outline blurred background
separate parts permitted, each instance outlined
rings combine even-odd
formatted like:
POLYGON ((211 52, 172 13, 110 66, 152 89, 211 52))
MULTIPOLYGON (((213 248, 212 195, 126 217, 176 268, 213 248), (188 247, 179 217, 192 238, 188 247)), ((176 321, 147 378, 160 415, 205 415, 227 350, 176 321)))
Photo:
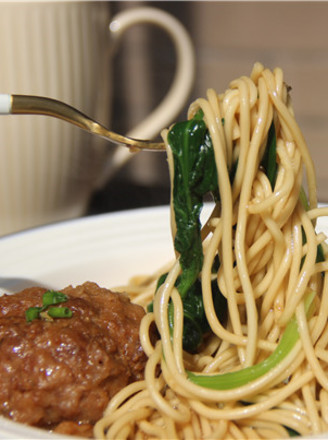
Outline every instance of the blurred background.
MULTIPOLYGON (((177 63, 174 44, 162 27, 146 24, 136 24, 124 32, 115 51, 108 27, 115 14, 147 6, 152 6, 170 14, 180 21, 191 37, 196 57, 195 80, 189 96, 176 119, 185 120, 189 104, 199 97, 205 97, 208 87, 223 92, 232 80, 242 75, 249 75, 255 62, 259 61, 271 70, 278 65, 284 70, 285 80, 292 88, 292 96, 296 117, 307 141, 316 167, 318 182, 318 197, 321 202, 328 202, 328 174, 326 168, 328 157, 328 25, 328 2, 302 1, 252 1, 126 1, 0 0, 0 93, 40 94, 63 100, 81 110, 118 133, 126 134, 147 117, 167 93, 171 85, 177 63)), ((136 155, 103 186, 94 187, 104 170, 108 151, 113 152, 111 145, 64 122, 46 117, 9 115, 0 118, 0 235, 37 225, 75 217, 149 206, 163 205, 169 202, 169 179, 165 153, 142 152, 136 155)))
MULTIPOLYGON (((219 91, 225 90, 232 79, 241 75, 250 73, 254 62, 259 61, 270 68, 283 67, 286 82, 292 87, 292 97, 296 116, 307 141, 315 162, 318 177, 319 201, 328 202, 328 174, 327 170, 328 154, 328 30, 327 22, 328 12, 328 2, 239 2, 201 1, 127 2, 111 2, 112 12, 140 5, 151 5, 170 12, 181 21, 191 35, 196 50, 196 78, 190 101, 205 95, 207 88, 212 87, 219 91)), ((161 30, 151 27, 137 26, 127 32, 122 41, 119 55, 115 58, 114 81, 115 87, 112 114, 112 129, 124 133, 145 117, 165 93, 170 83, 174 65, 171 43, 161 30)), ((88 214, 164 204, 169 202, 169 182, 165 156, 160 153, 141 153, 133 159, 102 189, 93 196, 88 214)), ((188 105, 178 119, 185 118, 188 105)))

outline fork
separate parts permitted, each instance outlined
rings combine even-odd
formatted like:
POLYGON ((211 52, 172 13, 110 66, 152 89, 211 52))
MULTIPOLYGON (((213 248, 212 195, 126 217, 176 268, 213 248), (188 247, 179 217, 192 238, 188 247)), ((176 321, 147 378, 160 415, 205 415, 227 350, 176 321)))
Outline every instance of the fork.
POLYGON ((0 94, 0 114, 30 114, 51 116, 68 122, 88 132, 99 136, 119 145, 123 145, 129 148, 132 153, 141 150, 160 151, 165 149, 164 143, 147 140, 136 139, 116 133, 107 129, 107 128, 75 108, 61 101, 47 97, 31 95, 7 94, 0 94))

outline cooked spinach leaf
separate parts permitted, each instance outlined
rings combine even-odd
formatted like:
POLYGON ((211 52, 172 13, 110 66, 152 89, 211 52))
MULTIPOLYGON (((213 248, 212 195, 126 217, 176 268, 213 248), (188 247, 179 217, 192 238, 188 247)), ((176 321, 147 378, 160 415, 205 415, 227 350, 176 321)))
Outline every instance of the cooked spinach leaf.
POLYGON ((274 122, 272 121, 268 134, 266 148, 262 159, 261 164, 270 182, 272 190, 274 189, 277 176, 278 167, 277 163, 276 152, 276 134, 275 129, 274 122))
MULTIPOLYGON (((195 352, 203 341, 203 336, 211 330, 206 317, 202 295, 201 281, 198 278, 188 291, 183 301, 184 324, 183 333, 183 349, 189 352, 195 352)), ((224 325, 227 315, 227 301, 220 291, 215 278, 211 284, 212 294, 212 298, 215 310, 219 320, 224 325)), ((173 304, 170 302, 169 307, 168 314, 171 331, 173 334, 173 317, 174 313, 173 304)), ((156 291, 164 282, 167 276, 167 272, 159 278, 156 291)), ((153 302, 148 307, 148 311, 153 311, 153 302)), ((178 286, 181 278, 179 276, 175 284, 178 286)))
POLYGON ((189 289, 195 282, 202 267, 203 259, 201 235, 200 213, 203 206, 203 197, 207 192, 217 193, 218 188, 217 179, 217 174, 212 142, 205 123, 202 118, 202 113, 198 112, 193 119, 175 124, 168 134, 168 141, 171 148, 174 160, 173 205, 177 230, 174 243, 176 251, 180 253, 180 263, 182 272, 178 289, 183 299, 189 289))
MULTIPOLYGON (((203 118, 203 114, 200 110, 193 119, 175 124, 168 134, 168 141, 173 155, 174 165, 173 190, 173 206, 177 230, 174 243, 175 249, 180 255, 181 275, 177 278, 176 286, 181 296, 183 302, 184 320, 183 346, 186 351, 195 352, 203 340, 203 334, 209 331, 209 326, 206 318, 202 296, 201 284, 199 278, 203 262, 203 257, 200 216, 203 205, 204 196, 208 193, 212 194, 214 198, 218 198, 218 184, 217 173, 212 142, 203 118)), ((217 283, 212 283, 213 300, 219 317, 226 315, 226 300, 218 290, 217 283)), ((168 312, 171 331, 173 333, 173 304, 170 302, 168 312)), ((165 281, 166 273, 159 279, 157 288, 165 281)), ((147 308, 152 311, 152 304, 147 308)))

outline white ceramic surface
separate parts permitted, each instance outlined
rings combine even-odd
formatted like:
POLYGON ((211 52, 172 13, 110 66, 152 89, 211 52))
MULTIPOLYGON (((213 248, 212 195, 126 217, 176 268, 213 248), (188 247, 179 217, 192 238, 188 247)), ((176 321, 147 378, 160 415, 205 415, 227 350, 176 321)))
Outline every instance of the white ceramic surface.
MULTIPOLYGON (((109 287, 126 283, 131 276, 142 273, 151 273, 170 260, 173 256, 170 234, 169 207, 160 207, 155 209, 135 210, 84 218, 42 227, 0 238, 0 294, 5 292, 10 293, 32 285, 43 285, 50 288, 59 289, 71 284, 75 285, 87 281, 96 281, 100 286, 109 287)), ((0 416, 0 440, 15 439, 48 439, 60 437, 41 430, 15 423, 0 416)))
MULTIPOLYGON (((32 285, 43 285, 50 288, 59 289, 71 284, 75 285, 87 281, 96 281, 100 286, 111 287, 126 283, 130 277, 139 274, 150 274, 172 259, 174 255, 170 232, 169 207, 159 207, 127 211, 73 220, 0 238, 0 293, 13 292, 32 285)), ((15 423, 0 416, 0 440, 14 439, 19 440, 30 439, 41 440, 63 438, 63 436, 49 434, 42 430, 15 423)), ((328 218, 323 218, 318 220, 318 230, 328 233, 328 218)), ((328 434, 307 438, 316 439, 328 439, 328 434)), ((210 209, 207 205, 202 213, 205 219, 210 209)))
POLYGON ((82 283, 87 280, 94 281, 103 286, 109 287, 127 282, 131 276, 141 273, 150 273, 158 268, 172 256, 170 245, 169 209, 165 207, 151 209, 144 209, 87 217, 38 228, 0 238, 0 292, 7 290, 13 292, 30 285, 45 285, 50 288, 58 289, 70 284, 82 283))
MULTIPOLYGON (((110 128, 110 111, 113 88, 111 67, 114 53, 117 61, 119 44, 128 28, 137 24, 151 24, 163 28, 174 44, 176 59, 176 67, 171 86, 163 100, 155 110, 140 124, 128 133, 134 137, 151 138, 172 122, 185 104, 193 82, 194 72, 194 52, 189 36, 179 21, 169 14, 157 8, 139 7, 124 10, 116 15, 111 17, 110 2, 68 1, 40 1, 36 2, 0 1, 0 93, 37 95, 46 96, 64 101, 110 128)), ((113 172, 132 156, 126 148, 118 148, 113 157, 114 147, 107 142, 89 134, 65 122, 42 116, 26 115, 0 116, 0 235, 52 222, 73 218, 85 213, 92 192, 107 181, 113 172)))

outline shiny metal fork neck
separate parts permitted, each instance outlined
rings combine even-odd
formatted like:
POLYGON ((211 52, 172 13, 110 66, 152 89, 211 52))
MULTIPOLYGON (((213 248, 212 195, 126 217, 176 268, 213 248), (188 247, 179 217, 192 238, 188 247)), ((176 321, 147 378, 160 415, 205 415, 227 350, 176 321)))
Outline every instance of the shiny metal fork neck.
POLYGON ((61 119, 91 133, 106 139, 116 144, 127 146, 132 152, 142 150, 160 151, 165 150, 165 146, 163 142, 158 142, 147 140, 134 139, 126 136, 121 135, 109 130, 105 127, 73 107, 63 102, 51 98, 31 95, 21 95, 13 94, 11 97, 11 114, 34 114, 50 116, 61 119))

